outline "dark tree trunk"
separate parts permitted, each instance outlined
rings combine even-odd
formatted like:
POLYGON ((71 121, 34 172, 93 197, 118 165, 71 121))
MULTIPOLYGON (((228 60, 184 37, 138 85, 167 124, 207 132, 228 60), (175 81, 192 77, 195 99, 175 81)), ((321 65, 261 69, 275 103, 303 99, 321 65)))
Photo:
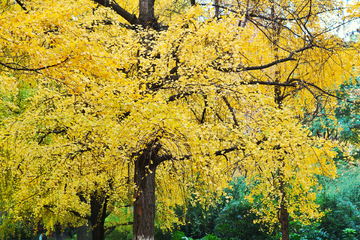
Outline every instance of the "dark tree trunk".
MULTIPOLYGON (((285 163, 283 157, 277 160, 281 162, 280 167, 278 170, 279 186, 280 193, 281 191, 280 208, 278 214, 278 219, 280 224, 282 236, 282 240, 289 240, 289 221, 287 208, 286 197, 287 199, 286 190, 286 184, 284 180, 284 174, 283 170, 285 167, 285 163)), ((276 23, 275 4, 274 1, 271 10, 271 18, 274 20, 271 27, 273 31, 272 35, 272 42, 275 56, 274 57, 275 61, 279 60, 279 47, 278 47, 281 28, 276 23)), ((278 109, 283 109, 283 102, 284 97, 282 93, 282 90, 280 86, 275 86, 274 91, 274 100, 276 105, 278 109)), ((281 78, 281 73, 279 67, 275 66, 274 78, 274 82, 279 83, 281 78)))
POLYGON ((158 29, 159 26, 158 25, 157 19, 155 18, 154 7, 155 0, 139 0, 139 20, 142 26, 145 27, 150 27, 156 29, 158 29))
POLYGON ((220 18, 220 9, 219 0, 215 0, 215 18, 218 19, 220 18))
POLYGON ((285 203, 282 202, 280 208, 280 217, 279 221, 281 226, 282 240, 289 240, 289 223, 287 207, 286 207, 285 203))
POLYGON ((66 235, 65 234, 62 230, 61 226, 59 225, 58 224, 55 228, 54 239, 57 240, 64 240, 66 239, 66 235))
POLYGON ((77 228, 76 233, 77 231, 77 240, 92 240, 92 236, 91 223, 90 221, 87 222, 89 223, 77 228))
POLYGON ((90 202, 91 208, 91 214, 90 219, 92 227, 92 239, 97 240, 104 240, 105 238, 105 232, 104 225, 106 216, 107 202, 107 197, 104 193, 98 194, 95 193, 91 198, 90 202))
POLYGON ((136 159, 135 164, 134 180, 137 187, 134 196, 135 200, 134 205, 133 237, 133 240, 154 240, 154 230, 155 208, 155 176, 156 168, 159 163, 157 153, 160 147, 159 146, 155 147, 153 145, 149 145, 145 151, 136 159))

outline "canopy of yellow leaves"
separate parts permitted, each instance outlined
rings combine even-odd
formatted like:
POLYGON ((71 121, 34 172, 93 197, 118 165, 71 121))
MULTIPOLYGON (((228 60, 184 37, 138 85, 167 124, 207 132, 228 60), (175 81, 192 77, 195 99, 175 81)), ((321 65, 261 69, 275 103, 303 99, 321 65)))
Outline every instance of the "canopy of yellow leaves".
MULTIPOLYGON (((357 72, 358 56, 355 52, 357 45, 345 47, 341 39, 324 30, 329 17, 323 13, 338 8, 340 1, 313 1, 312 8, 300 1, 278 1, 274 9, 280 16, 299 20, 283 24, 281 28, 262 25, 266 21, 252 22, 243 27, 238 26, 241 9, 227 14, 217 21, 211 18, 212 12, 200 6, 190 8, 180 1, 157 1, 156 9, 161 23, 168 26, 166 31, 124 27, 125 21, 109 9, 101 7, 88 0, 66 1, 26 1, 29 13, 10 3, 3 4, 0 13, 0 76, 1 110, 17 108, 3 96, 16 93, 18 82, 36 83, 30 103, 24 112, 1 119, 0 145, 1 183, 1 210, 8 212, 10 221, 26 221, 30 213, 34 222, 42 221, 49 229, 57 223, 81 224, 71 212, 75 211, 83 215, 89 214, 89 205, 80 200, 79 196, 88 197, 92 194, 107 194, 113 207, 132 201, 132 192, 135 187, 132 181, 134 154, 140 153, 148 143, 156 139, 161 142, 161 154, 171 154, 173 161, 164 162, 157 171, 159 209, 162 213, 163 227, 170 227, 172 221, 177 221, 172 211, 174 204, 182 204, 191 190, 198 189, 199 200, 221 192, 233 175, 234 169, 240 169, 239 174, 246 174, 249 183, 255 183, 248 199, 262 195, 262 209, 258 208, 265 222, 272 223, 276 222, 280 196, 284 193, 279 190, 279 178, 286 183, 286 199, 289 212, 294 218, 306 222, 321 216, 314 203, 315 195, 314 191, 318 186, 315 174, 334 177, 336 172, 332 160, 334 143, 314 137, 299 123, 303 109, 315 110, 314 92, 334 87, 357 72), (274 102, 273 82, 283 84, 283 108, 279 109, 274 102), (103 19, 113 21, 112 25, 102 25, 103 19), (226 151, 232 148, 238 151, 226 151)), ((260 15, 268 12, 273 1, 249 1, 260 15)), ((130 12, 136 14, 138 10, 134 1, 118 1, 130 12)))

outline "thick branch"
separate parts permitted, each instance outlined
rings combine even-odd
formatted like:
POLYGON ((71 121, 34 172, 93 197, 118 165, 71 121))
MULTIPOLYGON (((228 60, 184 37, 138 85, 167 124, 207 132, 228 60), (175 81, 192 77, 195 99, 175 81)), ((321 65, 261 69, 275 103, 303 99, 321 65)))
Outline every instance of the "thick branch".
POLYGON ((112 0, 93 0, 97 3, 105 7, 108 7, 115 11, 116 13, 122 17, 131 24, 135 24, 136 25, 140 24, 140 22, 138 18, 133 14, 130 13, 116 3, 116 1, 112 0))
POLYGON ((238 150, 240 150, 240 148, 235 146, 236 147, 233 147, 217 151, 213 154, 216 156, 220 156, 225 154, 231 152, 238 150))
POLYGON ((16 0, 16 3, 26 12, 28 12, 27 8, 25 6, 20 0, 16 0))
POLYGON ((89 220, 91 220, 90 216, 86 215, 84 216, 75 211, 71 210, 68 211, 77 217, 82 218, 89 220))

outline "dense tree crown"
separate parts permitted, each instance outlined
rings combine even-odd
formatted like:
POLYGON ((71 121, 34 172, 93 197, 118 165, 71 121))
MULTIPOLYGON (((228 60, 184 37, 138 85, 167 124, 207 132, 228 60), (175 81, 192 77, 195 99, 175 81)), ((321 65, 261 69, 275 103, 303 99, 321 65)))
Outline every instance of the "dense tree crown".
MULTIPOLYGON (((346 43, 334 33, 340 26, 357 18, 359 10, 357 3, 345 10, 341 1, 252 1, 218 1, 208 4, 192 1, 100 1, 80 0, 74 1, 30 0, 13 2, 2 1, 0 11, 0 115, 1 211, 5 213, 2 217, 2 230, 6 230, 13 222, 41 222, 49 230, 57 224, 79 226, 89 219, 93 226, 93 235, 103 239, 105 217, 111 214, 123 214, 122 206, 133 205, 134 217, 134 239, 153 239, 153 227, 155 202, 162 228, 171 227, 172 222, 179 221, 172 213, 176 204, 183 206, 185 198, 191 191, 200 202, 214 194, 218 196, 234 173, 244 175, 252 189, 249 200, 259 199, 261 220, 273 226, 280 222, 284 240, 288 215, 305 223, 322 216, 314 202, 318 174, 333 177, 337 174, 333 162, 335 141, 313 136, 302 124, 304 112, 311 118, 316 115, 323 100, 332 95, 331 90, 358 72, 357 43, 346 43)), ((335 101, 330 99, 326 102, 330 107, 335 101)))

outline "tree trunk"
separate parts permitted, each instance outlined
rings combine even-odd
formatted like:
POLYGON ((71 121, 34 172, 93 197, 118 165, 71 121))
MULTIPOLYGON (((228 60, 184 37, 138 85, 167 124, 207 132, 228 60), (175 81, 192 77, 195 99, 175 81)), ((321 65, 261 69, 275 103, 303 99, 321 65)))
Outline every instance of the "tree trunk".
POLYGON ((158 166, 157 157, 157 153, 160 147, 153 148, 153 146, 148 146, 148 148, 139 156, 135 162, 135 166, 134 179, 137 189, 134 194, 135 201, 134 204, 133 240, 154 240, 154 231, 155 209, 155 177, 156 167, 158 166))
POLYGON ((60 225, 57 225, 55 228, 54 239, 57 240, 65 240, 66 238, 66 236, 64 232, 63 233, 60 225))
POLYGON ((91 224, 91 222, 89 221, 87 222, 89 223, 77 228, 76 233, 77 231, 77 240, 92 240, 91 227, 92 229, 91 224))
POLYGON ((215 18, 218 19, 220 18, 220 11, 219 0, 215 0, 215 18))
POLYGON ((90 219, 92 227, 92 239, 97 240, 104 240, 105 238, 105 231, 104 226, 106 215, 107 202, 107 198, 105 194, 103 193, 99 194, 99 195, 95 193, 91 198, 90 202, 91 208, 91 214, 90 219))
POLYGON ((282 202, 280 208, 280 217, 279 221, 281 226, 282 240, 289 240, 289 223, 287 207, 286 207, 285 203, 282 202))
MULTIPOLYGON (((278 170, 279 185, 279 189, 281 193, 280 204, 280 208, 278 214, 278 219, 280 224, 282 236, 282 240, 289 240, 290 229, 289 228, 289 220, 287 208, 286 197, 287 199, 286 192, 286 184, 284 181, 284 174, 283 170, 285 167, 285 163, 283 157, 277 160, 281 162, 280 166, 281 166, 278 170)), ((275 3, 274 1, 271 10, 271 17, 273 20, 272 28, 273 32, 272 40, 274 55, 274 59, 275 61, 279 60, 278 52, 280 51, 278 46, 281 29, 276 21, 275 3)), ((280 109, 284 107, 282 102, 284 98, 281 87, 279 86, 275 86, 274 91, 274 100, 277 108, 280 109)), ((274 82, 280 83, 281 78, 281 73, 278 65, 276 65, 274 75, 274 82)))
POLYGON ((142 26, 145 27, 150 27, 156 29, 158 29, 158 25, 157 20, 155 17, 154 8, 154 4, 155 0, 139 0, 139 20, 142 26))

